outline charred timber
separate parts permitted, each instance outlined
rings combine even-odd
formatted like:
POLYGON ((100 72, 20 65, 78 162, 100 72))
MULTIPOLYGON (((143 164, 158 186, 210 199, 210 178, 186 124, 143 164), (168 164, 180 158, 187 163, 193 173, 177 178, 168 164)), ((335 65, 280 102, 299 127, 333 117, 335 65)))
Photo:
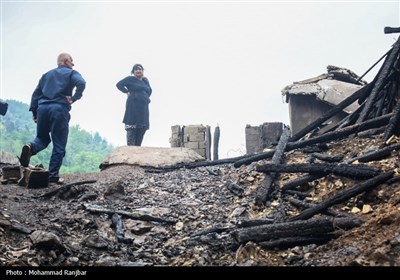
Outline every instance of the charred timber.
POLYGON ((247 219, 243 219, 238 221, 237 226, 238 228, 242 228, 258 226, 267 224, 271 224, 275 222, 275 220, 271 218, 261 218, 259 219, 253 219, 251 220, 247 219))
POLYGON ((237 168, 243 165, 247 165, 253 162, 270 158, 272 158, 275 152, 275 149, 253 155, 246 156, 243 158, 239 159, 233 163, 233 166, 237 168))
MULTIPOLYGON (((352 134, 373 128, 378 128, 383 126, 387 124, 393 113, 390 113, 385 115, 357 124, 350 126, 318 136, 306 140, 295 142, 289 142, 286 147, 285 151, 288 151, 309 146, 315 144, 319 144, 330 141, 344 138, 352 134)), ((237 168, 243 165, 247 165, 253 162, 266 159, 273 157, 276 149, 254 155, 248 155, 216 161, 198 162, 187 164, 178 165, 173 167, 167 167, 160 169, 166 171, 175 170, 181 168, 194 168, 202 166, 208 166, 226 164, 233 163, 234 168, 237 168)))
POLYGON ((95 183, 98 181, 94 180, 85 180, 87 181, 82 181, 74 182, 64 185, 63 185, 60 187, 45 193, 38 196, 33 197, 35 198, 50 197, 51 197, 60 193, 62 193, 70 189, 71 187, 79 185, 95 183))
POLYGON ((324 244, 335 238, 339 237, 339 234, 335 233, 328 233, 319 236, 301 237, 292 237, 282 238, 274 240, 261 242, 258 245, 261 247, 266 248, 271 250, 278 249, 287 249, 292 248, 296 246, 303 246, 311 244, 315 244, 319 245, 324 244))
POLYGON ((390 155, 392 151, 400 148, 400 143, 396 143, 391 145, 390 145, 372 152, 369 152, 365 154, 352 158, 346 161, 346 163, 351 163, 355 161, 363 162, 363 163, 367 162, 380 160, 386 158, 390 155))
POLYGON ((364 122, 364 121, 367 117, 373 105, 380 90, 380 89, 384 83, 385 79, 388 75, 394 63, 396 58, 398 57, 400 46, 400 37, 395 43, 393 46, 389 55, 385 61, 378 75, 377 80, 365 104, 365 106, 360 114, 360 115, 356 123, 358 124, 364 122))
POLYGON ((352 113, 344 118, 339 122, 335 125, 333 125, 329 131, 326 132, 330 132, 336 130, 341 129, 348 126, 353 125, 357 120, 362 109, 364 105, 364 103, 363 103, 352 113))
POLYGON ((367 121, 350 126, 318 136, 306 140, 295 142, 289 142, 286 150, 288 151, 304 147, 310 145, 314 144, 327 142, 340 139, 347 137, 352 134, 369 129, 374 128, 378 128, 382 126, 387 125, 389 121, 393 114, 391 113, 367 121))
POLYGON ((368 138, 378 134, 382 134, 384 132, 385 128, 386 127, 383 127, 379 128, 371 129, 361 132, 357 133, 357 136, 363 138, 368 138))
POLYGON ((129 244, 133 243, 133 239, 125 237, 124 228, 122 221, 120 217, 117 213, 114 213, 111 218, 112 222, 112 225, 115 230, 118 242, 129 244))
POLYGON ((362 179, 369 178, 373 177, 379 174, 380 169, 378 168, 365 165, 339 164, 328 163, 316 163, 312 164, 266 164, 255 167, 258 172, 269 172, 292 173, 306 173, 325 174, 329 174, 329 173, 342 176, 362 179))
POLYGON ((260 187, 258 189, 256 194, 255 203, 257 206, 261 206, 265 204, 272 196, 272 195, 276 189, 275 184, 274 186, 274 181, 277 176, 277 172, 271 172, 270 174, 265 177, 261 183, 260 187))
POLYGON ((306 237, 322 235, 334 232, 337 228, 344 229, 349 229, 360 226, 362 224, 362 220, 355 218, 342 218, 322 217, 320 218, 311 219, 303 221, 297 221, 278 223, 259 226, 236 230, 231 233, 238 243, 242 244, 249 241, 260 242, 276 239, 292 237, 306 237))
MULTIPOLYGON (((392 84, 393 79, 398 75, 398 71, 396 69, 397 66, 394 66, 390 72, 384 79, 379 88, 377 88, 375 89, 379 92, 385 89, 388 85, 392 84)), ((369 96, 367 95, 365 95, 358 100, 359 104, 361 104, 365 105, 366 103, 367 98, 369 98, 369 96)), ((374 83, 375 84, 379 77, 381 72, 382 72, 382 68, 381 68, 378 73, 375 77, 374 80, 370 83, 374 83)), ((362 107, 363 110, 365 106, 362 106, 362 107)), ((359 107, 360 109, 361 107, 361 106, 359 107)))
POLYGON ((212 233, 220 233, 227 232, 233 229, 233 227, 223 226, 217 226, 209 228, 208 228, 198 232, 192 234, 191 237, 195 237, 203 235, 206 235, 212 233))
MULTIPOLYGON (((306 140, 294 142, 289 142, 286 147, 285 151, 288 151, 296 149, 301 148, 315 144, 322 144, 322 143, 343 138, 355 133, 373 128, 378 128, 387 124, 389 120, 393 113, 389 113, 380 117, 366 121, 362 123, 350 126, 318 136, 306 140)), ((266 152, 265 152, 254 155, 238 157, 232 159, 238 159, 233 162, 234 167, 238 168, 242 165, 247 165, 253 162, 266 159, 273 157, 275 150, 271 150, 266 152)))
POLYGON ((323 211, 332 206, 346 201, 350 198, 354 197, 362 193, 370 190, 389 180, 389 179, 393 177, 394 173, 392 170, 391 172, 387 172, 374 177, 359 184, 357 184, 350 188, 339 192, 335 194, 331 197, 325 200, 313 207, 307 209, 302 212, 298 215, 289 219, 289 221, 294 221, 308 219, 313 216, 323 211))
POLYGON ((400 119, 400 99, 399 99, 393 111, 393 115, 390 119, 383 136, 383 141, 385 142, 395 133, 396 129, 399 125, 400 119))
POLYGON ((220 130, 219 126, 217 126, 214 131, 213 151, 213 159, 214 161, 219 159, 219 155, 218 151, 219 145, 220 134, 220 130))
POLYGON ((230 192, 239 197, 241 197, 243 194, 244 193, 244 189, 232 181, 230 180, 229 180, 225 183, 226 187, 230 190, 230 192))
MULTIPOLYGON (((287 198, 288 201, 293 205, 302 209, 306 209, 317 206, 315 205, 317 204, 307 202, 293 198, 287 198)), ((326 209, 326 210, 322 212, 324 214, 337 217, 351 217, 353 216, 349 214, 344 212, 339 212, 332 209, 326 209)))
POLYGON ((286 194, 296 196, 300 198, 304 198, 312 196, 309 194, 304 192, 291 190, 288 190, 284 193, 286 194))
POLYGON ((392 88, 390 92, 390 94, 387 101, 387 106, 385 106, 382 112, 382 114, 385 114, 390 111, 392 107, 393 109, 393 104, 395 101, 398 89, 398 82, 394 82, 393 84, 392 82, 392 88))
POLYGON ((319 153, 316 153, 312 154, 313 157, 322 161, 329 162, 341 162, 344 157, 343 155, 333 156, 319 153))
POLYGON ((309 175, 305 175, 290 181, 281 187, 281 192, 285 192, 289 190, 292 190, 299 186, 304 185, 302 184, 308 183, 323 177, 326 175, 324 174, 311 174, 313 175, 307 174, 309 175))
POLYGON ((116 213, 122 216, 137 220, 156 222, 163 223, 171 224, 175 224, 177 221, 176 219, 168 218, 157 217, 146 214, 142 214, 138 213, 124 211, 118 210, 115 211, 111 209, 102 207, 97 205, 84 204, 84 207, 90 212, 100 214, 105 214, 112 215, 116 213))
MULTIPOLYGON (((264 205, 270 198, 275 189, 274 186, 274 182, 278 174, 272 171, 263 181, 257 191, 255 201, 257 205, 264 205)), ((273 164, 277 164, 281 163, 290 135, 290 130, 288 126, 285 126, 282 133, 274 154, 271 161, 273 164)))
POLYGON ((217 160, 205 161, 200 161, 188 163, 180 163, 175 165, 162 167, 152 168, 146 168, 145 171, 147 173, 159 173, 168 172, 184 168, 188 169, 192 169, 200 167, 214 166, 219 165, 230 164, 247 158, 249 156, 240 156, 236 157, 217 160))
POLYGON ((343 110, 343 109, 347 107, 364 95, 368 93, 372 85, 372 83, 361 88, 341 102, 336 106, 328 111, 322 116, 313 122, 308 125, 300 131, 291 137, 289 141, 294 142, 300 139, 308 133, 319 126, 324 122, 343 110))

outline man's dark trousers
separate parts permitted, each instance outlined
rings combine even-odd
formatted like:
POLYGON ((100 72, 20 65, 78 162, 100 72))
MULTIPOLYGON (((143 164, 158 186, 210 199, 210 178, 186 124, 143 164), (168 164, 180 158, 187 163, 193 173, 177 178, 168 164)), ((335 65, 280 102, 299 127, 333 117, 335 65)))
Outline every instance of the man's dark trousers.
POLYGON ((53 146, 52 154, 49 165, 49 180, 57 180, 59 177, 59 170, 62 164, 63 158, 65 156, 68 137, 70 116, 69 109, 66 104, 56 103, 43 103, 38 106, 37 115, 37 136, 32 142, 32 154, 36 154, 47 147, 52 140, 53 146))

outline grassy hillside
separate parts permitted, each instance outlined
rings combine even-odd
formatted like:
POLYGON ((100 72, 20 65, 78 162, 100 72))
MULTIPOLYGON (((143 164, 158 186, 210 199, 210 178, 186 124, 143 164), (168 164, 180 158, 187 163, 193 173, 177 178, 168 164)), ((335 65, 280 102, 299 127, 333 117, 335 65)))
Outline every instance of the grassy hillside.
MULTIPOLYGON (((60 173, 80 173, 95 172, 99 171, 99 165, 105 157, 114 147, 99 135, 97 132, 93 134, 82 129, 78 125, 70 127, 69 137, 67 146, 67 150, 60 173)), ((19 156, 23 145, 30 142, 36 136, 36 125, 32 120, 32 114, 29 110, 29 105, 15 100, 5 100, 8 104, 8 110, 5 116, 0 116, 0 150, 8 152, 13 154, 19 156)), ((31 162, 32 165, 43 164, 47 169, 52 149, 52 144, 50 144, 47 149, 32 157, 31 162)))

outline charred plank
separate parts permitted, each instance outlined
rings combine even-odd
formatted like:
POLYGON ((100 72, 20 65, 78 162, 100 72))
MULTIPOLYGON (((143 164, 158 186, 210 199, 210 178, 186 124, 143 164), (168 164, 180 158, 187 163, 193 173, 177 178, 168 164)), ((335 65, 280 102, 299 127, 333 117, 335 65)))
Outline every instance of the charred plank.
POLYGON ((74 182, 64 185, 61 186, 55 189, 40 195, 33 198, 36 198, 51 197, 58 194, 59 193, 63 193, 70 189, 71 187, 79 185, 95 183, 98 181, 94 180, 83 180, 85 181, 80 181, 74 182))
POLYGON ((258 172, 272 172, 295 173, 300 173, 333 174, 347 177, 358 178, 370 178, 375 176, 379 174, 380 168, 372 167, 365 165, 339 164, 330 163, 298 164, 267 164, 269 163, 255 167, 258 172))
POLYGON ((322 161, 329 162, 341 162, 344 157, 343 155, 333 156, 325 154, 317 153, 313 153, 312 156, 313 157, 322 161))
POLYGON ((217 160, 219 159, 219 155, 218 151, 219 145, 220 134, 220 130, 219 126, 217 126, 214 131, 214 135, 213 148, 213 160, 217 160))
POLYGON ((326 175, 324 174, 311 174, 313 175, 307 174, 309 175, 305 175, 290 181, 281 187, 281 192, 285 192, 289 190, 292 190, 299 186, 304 185, 302 184, 308 183, 323 177, 326 175))
POLYGON ((400 143, 396 143, 391 145, 375 151, 366 153, 362 155, 352 158, 346 161, 346 163, 351 163, 355 161, 363 162, 367 162, 379 160, 386 158, 390 155, 392 151, 400 148, 400 143))
POLYGON ((329 132, 319 136, 316 136, 312 138, 296 142, 290 142, 288 143, 286 151, 288 151, 300 148, 314 144, 319 143, 342 139, 347 137, 355 133, 369 129, 374 128, 378 128, 387 124, 393 113, 391 113, 360 123, 340 129, 335 131, 329 132))
POLYGON ((246 156, 237 160, 233 163, 233 166, 237 168, 243 165, 247 165, 253 162, 270 158, 272 158, 275 152, 275 149, 271 150, 257 154, 248 156, 246 156))
MULTIPOLYGON (((306 209, 317 206, 315 205, 317 204, 307 202, 293 198, 290 197, 286 199, 293 205, 302 209, 306 209)), ((338 217, 351 217, 353 216, 349 214, 344 212, 339 212, 332 209, 327 209, 322 212, 322 213, 328 215, 338 217)))
POLYGON ((392 48, 390 53, 382 66, 382 67, 377 77, 377 80, 371 92, 366 101, 365 106, 360 114, 360 115, 356 123, 358 124, 364 122, 364 121, 367 117, 372 107, 381 88, 384 83, 385 79, 388 75, 389 74, 393 64, 399 53, 400 45, 400 37, 395 43, 392 48))
POLYGON ((301 198, 304 198, 312 196, 309 194, 304 192, 291 190, 288 190, 284 193, 287 194, 297 196, 301 198))
POLYGON ((111 218, 112 222, 112 226, 115 230, 118 242, 130 244, 133 242, 133 239, 125 237, 124 228, 122 221, 120 217, 117 213, 114 213, 111 218))
POLYGON ((289 219, 289 221, 294 221, 307 219, 313 216, 318 213, 319 213, 336 204, 342 203, 350 198, 362 193, 370 190, 378 186, 393 177, 394 173, 392 170, 391 172, 387 172, 374 177, 359 184, 357 184, 350 188, 339 192, 335 194, 331 197, 325 200, 313 207, 307 209, 302 212, 298 215, 289 219))
POLYGON ((238 221, 237 226, 239 228, 251 227, 268 224, 272 224, 275 220, 271 218, 261 218, 259 219, 253 219, 251 220, 247 219, 243 219, 238 221))
POLYGON ((241 197, 243 195, 244 191, 245 190, 238 185, 233 182, 234 181, 228 180, 225 184, 225 185, 230 191, 230 192, 239 197, 241 197))
POLYGON ((293 237, 281 238, 274 240, 261 242, 260 241, 259 246, 272 250, 277 249, 285 249, 292 248, 296 246, 302 246, 311 244, 315 244, 319 245, 324 244, 328 242, 333 239, 337 238, 340 235, 336 233, 328 233, 319 236, 301 237, 293 237))
MULTIPOLYGON (((263 181, 257 191, 255 201, 257 205, 262 205, 266 203, 271 196, 275 189, 274 186, 274 181, 278 174, 272 171, 263 181)), ((290 134, 290 130, 288 126, 285 126, 273 156, 271 162, 275 164, 279 164, 282 160, 290 134)))
POLYGON ((271 224, 263 225, 232 231, 232 236, 241 244, 250 241, 259 242, 282 238, 293 237, 297 237, 316 236, 333 232, 336 228, 349 229, 360 226, 362 224, 362 220, 355 218, 342 218, 322 217, 320 218, 311 219, 303 221, 295 221, 271 224))
POLYGON ((239 156, 237 157, 229 158, 217 160, 202 161, 187 163, 180 163, 175 165, 159 167, 155 168, 145 168, 145 172, 148 173, 159 173, 168 172, 184 168, 188 169, 192 169, 200 167, 214 166, 219 165, 230 164, 247 158, 249 156, 239 156))
POLYGON ((319 126, 324 122, 343 110, 343 109, 347 107, 364 95, 367 94, 372 86, 372 83, 371 83, 358 90, 350 96, 345 99, 336 106, 331 109, 324 114, 319 118, 305 127, 297 133, 290 138, 289 142, 294 142, 300 139, 308 133, 319 126))
POLYGON ((211 233, 221 233, 229 231, 233 229, 233 227, 223 226, 213 226, 215 227, 208 228, 192 234, 191 237, 193 237, 210 234, 211 233))
MULTIPOLYGON (((312 138, 300 141, 294 142, 289 139, 290 142, 287 145, 285 151, 290 151, 296 149, 301 148, 315 144, 319 144, 334 140, 338 140, 347 137, 352 134, 373 128, 378 128, 383 126, 388 123, 392 113, 390 113, 385 115, 357 124, 350 126, 334 131, 326 133, 322 135, 316 136, 312 138)), ((247 165, 253 162, 266 159, 273 157, 276 149, 254 155, 238 157, 230 159, 229 163, 233 162, 233 166, 237 168, 243 165, 247 165)))
POLYGON ((383 136, 383 141, 386 142, 394 133, 400 122, 400 99, 399 99, 393 111, 393 115, 390 119, 383 136))
POLYGON ((139 213, 123 211, 121 210, 114 210, 96 205, 84 204, 84 207, 90 212, 100 214, 105 214, 112 215, 116 213, 122 216, 137 220, 156 222, 163 223, 171 224, 175 224, 177 221, 176 219, 170 218, 156 217, 151 215, 139 213))

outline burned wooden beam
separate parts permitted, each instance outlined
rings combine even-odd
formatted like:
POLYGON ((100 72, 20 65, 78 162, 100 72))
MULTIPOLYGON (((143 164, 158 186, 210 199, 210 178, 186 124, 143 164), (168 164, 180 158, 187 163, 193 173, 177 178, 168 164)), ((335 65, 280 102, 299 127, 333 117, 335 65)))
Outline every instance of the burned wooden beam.
POLYGON ((395 43, 392 48, 390 53, 387 58, 383 64, 381 69, 378 74, 376 82, 373 87, 370 94, 367 99, 364 107, 356 123, 357 124, 364 122, 368 115, 372 107, 381 88, 384 83, 385 79, 390 72, 395 60, 398 56, 400 47, 400 37, 395 43))
POLYGON ((372 83, 369 84, 361 88, 351 95, 339 103, 339 104, 328 111, 322 116, 305 127, 297 133, 290 138, 289 142, 294 142, 300 139, 308 133, 319 126, 324 122, 343 110, 343 109, 347 107, 364 95, 367 94, 372 86, 372 83))
POLYGON ((84 204, 84 207, 90 212, 95 213, 112 215, 116 213, 122 216, 137 220, 148 221, 164 223, 170 224, 174 224, 178 221, 177 220, 172 218, 167 218, 157 217, 146 214, 131 212, 124 211, 120 210, 114 210, 96 205, 84 204))
POLYGON ((225 184, 225 185, 230 191, 230 192, 239 197, 241 197, 243 195, 244 191, 245 190, 238 185, 233 182, 234 181, 228 180, 225 184))
POLYGON ((379 174, 380 170, 379 168, 369 166, 365 165, 341 164, 327 163, 301 164, 266 164, 258 166, 255 169, 259 172, 272 172, 295 173, 300 173, 333 174, 341 176, 364 179, 373 177, 379 174))
POLYGON ((341 162, 344 157, 343 155, 333 156, 325 154, 317 153, 313 153, 312 156, 313 157, 322 161, 329 162, 341 162))
POLYGON ((339 122, 336 125, 332 126, 328 132, 329 132, 343 128, 354 124, 358 118, 359 115, 362 110, 364 103, 362 103, 356 110, 349 115, 344 118, 339 122))
POLYGON ((193 237, 210 234, 211 233, 220 233, 229 231, 233 229, 233 227, 223 226, 213 226, 215 227, 208 228, 192 234, 191 237, 193 237))
POLYGON ((275 177, 276 179, 277 174, 276 172, 272 172, 266 175, 266 176, 261 183, 256 194, 255 203, 257 206, 261 206, 265 204, 271 197, 275 189, 274 183, 275 177))
POLYGON ((311 195, 307 193, 299 191, 292 190, 288 190, 284 192, 286 193, 285 194, 297 196, 301 198, 303 198, 310 197, 311 195))
POLYGON ((385 128, 386 127, 382 127, 380 128, 376 128, 367 130, 360 132, 357 133, 357 136, 363 138, 368 138, 378 134, 382 134, 384 132, 385 128))
MULTIPOLYGON (((265 177, 257 191, 255 201, 257 205, 264 205, 270 197, 274 190, 274 181, 278 174, 274 172, 271 172, 265 177)), ((282 133, 274 154, 271 161, 272 163, 277 164, 281 163, 290 135, 290 130, 288 126, 285 126, 282 133)))
POLYGON ((70 183, 57 188, 45 193, 38 196, 33 197, 36 198, 50 197, 62 192, 66 191, 72 187, 78 185, 94 183, 98 182, 95 180, 86 180, 84 181, 79 181, 70 183))
POLYGON ((338 233, 329 233, 325 234, 322 234, 318 236, 302 237, 293 237, 281 238, 274 240, 261 242, 257 244, 260 245, 258 246, 272 250, 277 249, 287 249, 292 248, 296 246, 302 246, 311 244, 315 244, 319 245, 327 243, 327 242, 340 236, 338 233))
POLYGON ((145 170, 146 173, 159 173, 168 172, 176 170, 183 168, 190 169, 201 167, 214 166, 219 165, 230 164, 247 158, 249 156, 239 156, 237 157, 229 158, 217 160, 203 161, 194 162, 188 163, 180 163, 175 165, 159 167, 155 168, 151 167, 146 167, 145 170))
POLYGON ((219 148, 220 130, 219 126, 215 127, 214 133, 213 150, 213 159, 214 161, 219 159, 219 154, 218 152, 219 148))
POLYGON ((243 158, 236 160, 233 164, 233 166, 237 168, 241 166, 242 165, 247 165, 255 161, 263 160, 265 159, 272 158, 275 152, 275 149, 271 150, 253 155, 247 156, 243 158))
POLYGON ((292 190, 296 188, 297 187, 309 182, 316 180, 325 176, 325 174, 307 174, 309 175, 305 175, 292 180, 285 184, 281 187, 281 192, 285 192, 288 190, 292 190))
POLYGON ((397 127, 398 127, 400 120, 400 99, 399 99, 393 111, 393 115, 390 119, 383 136, 383 141, 386 142, 395 132, 397 127))
MULTIPOLYGON (((398 83, 399 83, 398 81, 396 82, 391 83, 391 87, 392 87, 390 91, 389 97, 387 99, 387 105, 383 108, 382 113, 383 114, 385 114, 389 112, 393 108, 393 104, 395 101, 399 86, 398 83)), ((398 76, 398 75, 399 74, 395 75, 398 76)), ((398 67, 400 66, 395 66, 398 67)))
POLYGON ((275 220, 271 218, 261 218, 259 219, 243 219, 238 221, 237 226, 239 228, 252 227, 261 225, 270 224, 274 223, 275 220))
POLYGON ((378 186, 393 177, 394 173, 395 172, 391 171, 379 175, 374 177, 359 184, 354 185, 354 186, 339 192, 338 192, 331 197, 325 200, 313 207, 307 209, 302 212, 298 215, 288 219, 290 221, 295 221, 307 219, 315 215, 316 214, 321 212, 332 206, 346 201, 350 198, 362 193, 370 190, 378 186))
POLYGON ((326 142, 341 139, 347 137, 352 134, 369 129, 374 128, 378 128, 388 124, 389 120, 393 114, 390 113, 385 115, 360 123, 350 126, 318 136, 306 140, 295 142, 289 142, 286 150, 288 151, 304 147, 309 145, 326 142))
MULTIPOLYGON (((317 204, 307 202, 290 197, 288 197, 287 200, 293 205, 302 209, 306 209, 317 206, 315 205, 317 204)), ((332 209, 326 209, 326 210, 322 212, 324 214, 337 217, 355 217, 345 212, 339 212, 332 209)))
POLYGON ((292 237, 305 237, 316 236, 333 232, 338 228, 345 229, 349 229, 360 226, 362 224, 362 220, 355 218, 341 218, 323 217, 301 221, 295 221, 270 224, 240 229, 230 232, 240 245, 249 241, 260 242, 267 241, 273 239, 292 237))
POLYGON ((400 143, 396 143, 391 145, 390 145, 372 152, 368 152, 359 156, 352 158, 348 159, 345 163, 351 163, 355 161, 363 162, 364 163, 366 162, 380 160, 386 158, 390 155, 392 151, 400 148, 400 143))
POLYGON ((111 218, 112 221, 112 225, 115 230, 118 242, 129 244, 133 243, 133 239, 131 238, 126 238, 125 236, 124 227, 122 221, 120 217, 117 213, 114 213, 111 218))

